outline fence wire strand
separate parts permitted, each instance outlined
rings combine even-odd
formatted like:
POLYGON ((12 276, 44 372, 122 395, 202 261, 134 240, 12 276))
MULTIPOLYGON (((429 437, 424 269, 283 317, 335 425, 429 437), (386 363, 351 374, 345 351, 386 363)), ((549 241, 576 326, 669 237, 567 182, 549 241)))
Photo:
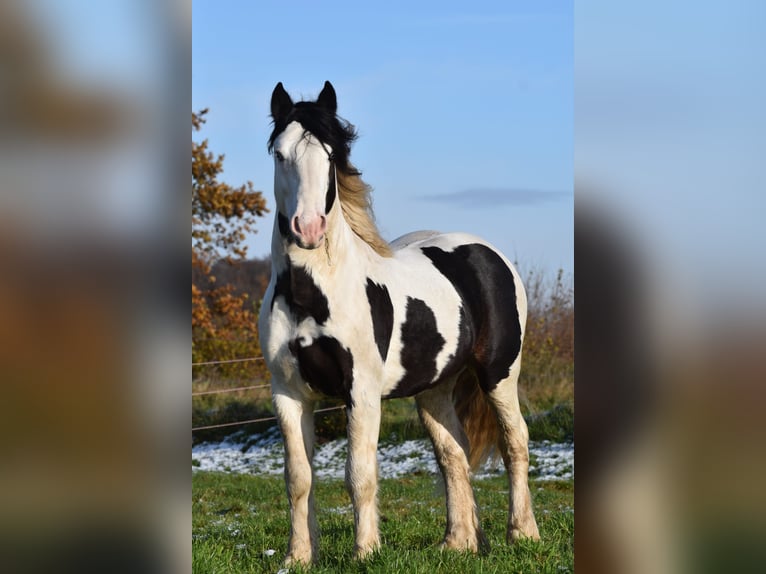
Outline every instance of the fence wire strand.
POLYGON ((242 362, 255 361, 263 360, 265 357, 260 356, 256 357, 250 357, 237 359, 223 360, 208 361, 198 362, 192 362, 192 366, 201 366, 208 365, 225 364, 238 363, 242 362))
POLYGON ((262 385, 257 385, 238 387, 215 390, 211 390, 203 391, 192 392, 192 397, 197 396, 217 394, 234 392, 246 390, 253 390, 258 389, 269 388, 271 384, 266 384, 262 385))
MULTIPOLYGON (((201 430, 205 430, 226 427, 264 422, 277 421, 276 417, 267 417, 227 423, 221 423, 213 425, 209 425, 198 427, 193 427, 192 432, 201 430)), ((347 408, 343 405, 325 408, 314 411, 314 414, 319 414, 343 409, 347 408)))

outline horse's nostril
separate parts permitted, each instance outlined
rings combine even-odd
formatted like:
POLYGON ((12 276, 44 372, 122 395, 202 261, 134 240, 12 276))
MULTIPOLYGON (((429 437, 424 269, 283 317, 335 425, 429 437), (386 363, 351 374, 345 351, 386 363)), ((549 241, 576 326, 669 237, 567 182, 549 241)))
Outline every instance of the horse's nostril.
POLYGON ((317 215, 309 217, 305 216, 294 216, 290 225, 292 233, 295 238, 299 240, 299 244, 314 245, 321 241, 326 231, 327 223, 325 215, 317 215))

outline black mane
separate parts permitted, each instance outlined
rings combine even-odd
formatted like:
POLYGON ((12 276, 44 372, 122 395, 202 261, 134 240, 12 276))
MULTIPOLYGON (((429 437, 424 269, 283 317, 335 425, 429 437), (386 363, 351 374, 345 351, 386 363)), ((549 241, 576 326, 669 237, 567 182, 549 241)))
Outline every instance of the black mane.
POLYGON ((296 103, 285 117, 273 121, 274 127, 268 142, 268 151, 272 152, 275 139, 282 133, 289 123, 296 121, 302 125, 305 131, 313 135, 323 143, 329 145, 334 152, 332 158, 337 168, 350 175, 359 175, 358 171, 349 165, 350 146, 357 137, 357 133, 353 125, 315 102, 302 101, 296 103))

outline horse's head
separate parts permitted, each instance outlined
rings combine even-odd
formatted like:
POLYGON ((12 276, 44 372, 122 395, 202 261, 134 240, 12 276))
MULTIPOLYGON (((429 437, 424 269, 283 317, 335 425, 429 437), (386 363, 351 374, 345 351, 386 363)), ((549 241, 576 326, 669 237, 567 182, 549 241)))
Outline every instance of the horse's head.
POLYGON ((274 128, 269 140, 269 149, 275 160, 275 171, 274 188, 281 234, 288 236, 301 248, 314 249, 323 243, 327 229, 327 220, 336 200, 336 170, 349 170, 348 159, 351 143, 356 137, 354 127, 336 116, 337 104, 335 91, 330 83, 326 82, 316 101, 294 103, 279 82, 273 91, 271 101, 271 112, 274 128))

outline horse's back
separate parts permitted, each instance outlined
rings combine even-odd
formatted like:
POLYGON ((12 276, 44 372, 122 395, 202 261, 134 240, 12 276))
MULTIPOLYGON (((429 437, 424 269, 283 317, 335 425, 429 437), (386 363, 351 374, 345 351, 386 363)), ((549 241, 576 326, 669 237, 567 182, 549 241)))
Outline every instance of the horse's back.
POLYGON ((512 286, 523 323, 526 318, 527 304, 526 293, 522 282, 517 270, 504 254, 490 243, 481 237, 472 234, 461 232, 450 232, 446 233, 432 230, 420 230, 405 234, 389 243, 396 257, 406 258, 411 253, 422 254, 429 258, 434 265, 439 268, 434 259, 437 255, 437 250, 445 253, 447 259, 459 262, 468 259, 473 259, 473 271, 481 273, 493 270, 504 276, 506 280, 513 278, 512 286))
POLYGON ((390 242, 390 245, 394 251, 413 246, 417 248, 423 245, 439 245, 447 247, 473 243, 486 245, 499 253, 500 252, 484 239, 476 235, 464 232, 443 232, 435 230, 417 230, 403 235, 390 242))
POLYGON ((395 251, 406 247, 412 244, 420 242, 439 235, 444 235, 440 232, 431 230, 421 230, 419 231, 411 232, 401 236, 390 243, 391 248, 395 251))
POLYGON ((502 266, 507 267, 514 276, 516 284, 521 285, 516 269, 503 253, 483 238, 472 234, 461 232, 450 232, 446 233, 432 230, 420 230, 405 234, 392 241, 390 245, 394 252, 413 250, 421 250, 427 247, 435 247, 450 252, 460 247, 467 246, 482 246, 475 248, 480 251, 487 250, 497 256, 498 263, 502 261, 502 266))

